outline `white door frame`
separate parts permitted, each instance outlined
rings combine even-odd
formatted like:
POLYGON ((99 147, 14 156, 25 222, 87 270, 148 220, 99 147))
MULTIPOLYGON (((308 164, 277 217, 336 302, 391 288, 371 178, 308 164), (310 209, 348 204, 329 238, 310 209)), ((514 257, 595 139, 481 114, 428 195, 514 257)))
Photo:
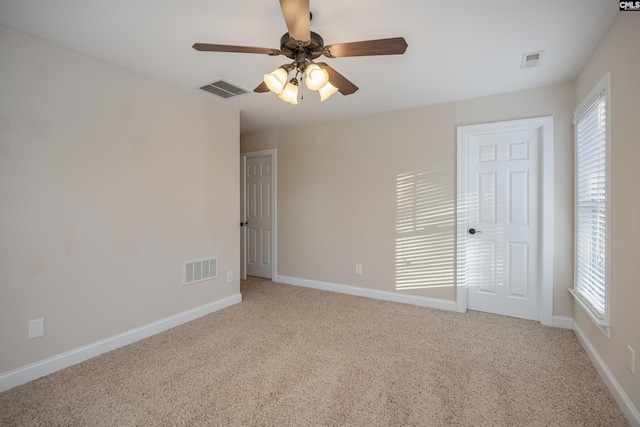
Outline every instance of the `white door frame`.
POLYGON ((468 138, 472 136, 511 131, 538 130, 541 139, 540 190, 540 211, 541 233, 540 246, 541 250, 540 259, 540 279, 539 298, 540 322, 544 325, 553 326, 553 239, 554 187, 554 153, 553 116, 542 117, 457 127, 457 211, 456 215, 457 229, 456 247, 457 251, 456 285, 457 293, 457 311, 463 313, 467 311, 466 252, 467 230, 465 182, 467 178, 467 168, 469 161, 469 154, 466 148, 468 138))
MULTIPOLYGON (((246 209, 246 170, 247 158, 271 156, 272 178, 271 206, 273 207, 272 214, 272 233, 271 246, 272 266, 271 277, 273 281, 277 273, 277 149, 262 150, 247 152, 241 152, 241 219, 241 223, 247 222, 246 209)), ((241 278, 246 280, 247 276, 246 272, 247 268, 246 227, 242 227, 241 238, 241 278)))

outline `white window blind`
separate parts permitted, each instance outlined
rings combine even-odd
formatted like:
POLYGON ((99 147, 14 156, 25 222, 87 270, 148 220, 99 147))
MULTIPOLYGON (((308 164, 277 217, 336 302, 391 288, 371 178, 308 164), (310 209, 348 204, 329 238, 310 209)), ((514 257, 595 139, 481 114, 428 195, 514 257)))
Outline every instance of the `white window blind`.
POLYGON ((607 181, 608 177, 607 166, 607 100, 605 90, 601 90, 596 99, 576 121, 576 204, 575 208, 576 222, 576 254, 575 291, 597 318, 608 322, 607 243, 608 218, 607 205, 607 181))

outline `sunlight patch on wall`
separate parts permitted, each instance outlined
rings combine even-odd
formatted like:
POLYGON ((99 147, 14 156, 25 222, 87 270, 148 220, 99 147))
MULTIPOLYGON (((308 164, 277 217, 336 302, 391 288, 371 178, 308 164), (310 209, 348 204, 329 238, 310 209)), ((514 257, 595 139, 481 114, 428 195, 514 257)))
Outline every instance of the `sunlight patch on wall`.
POLYGON ((504 224, 505 219, 500 217, 497 213, 506 211, 505 200, 498 200, 496 191, 485 191, 481 194, 477 190, 466 193, 466 201, 462 204, 463 208, 458 211, 459 219, 469 226, 477 230, 473 235, 468 234, 468 229, 460 230, 466 240, 465 246, 459 248, 458 257, 461 261, 458 267, 458 282, 465 283, 470 287, 477 287, 479 292, 493 295, 498 293, 498 287, 504 285, 505 264, 506 260, 505 247, 501 242, 504 234, 504 224))
POLYGON ((452 166, 425 171, 410 172, 398 175, 396 179, 396 233, 395 256, 395 290, 403 290, 454 286, 455 250, 455 225, 453 192, 440 184, 451 178, 452 166))
POLYGON ((458 230, 460 244, 457 249, 457 282, 466 284, 466 286, 477 288, 477 292, 494 295, 498 293, 498 288, 503 285, 506 257, 504 245, 498 243, 503 239, 505 219, 499 215, 507 210, 505 198, 499 198, 494 185, 480 192, 477 183, 466 189, 463 197, 458 200, 458 221, 465 225, 458 230), (469 228, 475 228, 474 234, 469 234, 469 228))

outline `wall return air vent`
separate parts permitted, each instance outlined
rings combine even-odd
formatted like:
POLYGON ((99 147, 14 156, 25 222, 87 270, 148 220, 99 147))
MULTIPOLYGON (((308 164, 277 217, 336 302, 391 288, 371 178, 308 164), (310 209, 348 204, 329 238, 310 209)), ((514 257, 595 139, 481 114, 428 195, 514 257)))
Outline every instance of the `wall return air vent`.
POLYGON ((229 98, 247 93, 248 91, 224 80, 218 80, 199 87, 201 89, 226 99, 229 98))
POLYGON ((218 277, 218 257, 208 259, 192 261, 188 261, 184 263, 183 281, 183 285, 187 285, 209 279, 218 277))

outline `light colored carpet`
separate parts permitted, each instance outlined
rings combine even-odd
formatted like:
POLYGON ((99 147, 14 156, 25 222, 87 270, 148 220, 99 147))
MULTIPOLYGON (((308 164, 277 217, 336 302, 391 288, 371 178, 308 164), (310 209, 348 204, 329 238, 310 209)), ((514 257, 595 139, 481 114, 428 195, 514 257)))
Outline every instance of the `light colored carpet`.
POLYGON ((256 278, 241 282, 242 303, 0 394, 0 425, 93 426, 248 426, 252 425, 291 426, 626 426, 627 422, 571 330, 543 327, 539 323, 476 312, 459 314, 284 285, 256 278))

